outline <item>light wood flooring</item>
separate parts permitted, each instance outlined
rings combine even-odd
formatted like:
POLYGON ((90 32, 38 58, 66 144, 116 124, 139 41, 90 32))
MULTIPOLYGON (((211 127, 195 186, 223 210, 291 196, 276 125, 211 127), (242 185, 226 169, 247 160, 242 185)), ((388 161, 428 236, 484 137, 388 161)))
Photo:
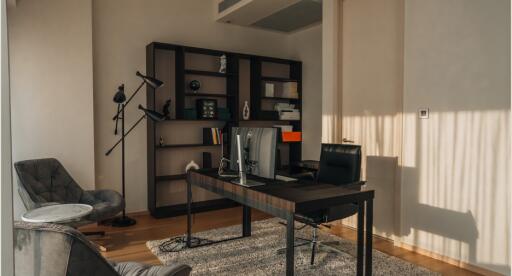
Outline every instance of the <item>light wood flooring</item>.
MULTIPOLYGON (((125 228, 117 228, 106 226, 99 226, 93 225, 80 228, 83 231, 91 231, 102 230, 106 231, 105 237, 99 238, 90 238, 94 241, 106 247, 108 251, 102 253, 107 259, 115 261, 133 261, 151 264, 160 264, 159 260, 152 254, 144 243, 149 240, 162 239, 173 236, 185 234, 186 230, 186 216, 182 216, 170 218, 156 219, 146 213, 129 215, 133 218, 137 220, 137 224, 133 226, 125 228)), ((390 241, 375 237, 374 240, 374 249, 397 257, 412 263, 429 268, 430 270, 439 272, 445 275, 479 275, 472 272, 435 259, 401 248, 393 246, 390 241)), ((241 219, 242 211, 240 207, 195 214, 193 217, 193 232, 203 231, 211 229, 229 226, 241 223, 241 219)), ((343 238, 355 241, 356 237, 356 232, 352 229, 346 227, 339 226, 331 228, 331 232, 343 238)), ((268 218, 271 216, 253 209, 252 216, 253 221, 268 218)))

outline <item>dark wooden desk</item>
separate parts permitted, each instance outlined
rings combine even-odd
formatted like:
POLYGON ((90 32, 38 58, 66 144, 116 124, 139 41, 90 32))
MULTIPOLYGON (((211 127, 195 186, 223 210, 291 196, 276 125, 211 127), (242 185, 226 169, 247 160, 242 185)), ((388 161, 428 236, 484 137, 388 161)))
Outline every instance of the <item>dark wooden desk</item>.
POLYGON ((231 183, 229 178, 219 178, 216 171, 209 169, 202 170, 190 171, 187 175, 187 246, 191 248, 191 204, 192 192, 191 185, 197 186, 237 202, 243 205, 243 224, 242 237, 251 236, 251 217, 250 208, 254 208, 283 219, 287 220, 286 241, 286 275, 294 275, 294 218, 296 213, 318 210, 346 203, 358 203, 357 236, 357 275, 371 275, 372 259, 373 196, 375 191, 359 191, 328 184, 314 183, 309 181, 286 182, 249 176, 248 178, 267 183, 266 185, 249 188, 231 183), (366 206, 366 249, 364 255, 364 226, 365 204, 366 206))

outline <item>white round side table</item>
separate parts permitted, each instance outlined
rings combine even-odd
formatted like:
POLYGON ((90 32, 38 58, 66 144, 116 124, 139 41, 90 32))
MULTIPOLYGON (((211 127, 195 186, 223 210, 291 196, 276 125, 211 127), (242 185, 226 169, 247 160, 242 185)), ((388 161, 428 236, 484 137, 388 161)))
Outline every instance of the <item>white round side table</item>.
POLYGON ((38 208, 28 211, 22 215, 22 220, 27 222, 38 223, 64 223, 72 221, 77 220, 91 213, 94 207, 86 204, 57 204, 55 205, 51 205, 38 208))

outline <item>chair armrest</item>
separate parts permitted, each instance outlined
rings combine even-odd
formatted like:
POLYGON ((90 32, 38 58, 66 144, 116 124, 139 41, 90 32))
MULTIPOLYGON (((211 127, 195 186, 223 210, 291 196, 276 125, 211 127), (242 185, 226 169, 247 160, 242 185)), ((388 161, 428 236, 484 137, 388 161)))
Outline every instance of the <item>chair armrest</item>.
POLYGON ((360 191, 363 185, 364 186, 366 183, 366 181, 357 181, 352 183, 343 185, 343 188, 352 189, 352 190, 356 190, 360 191))
POLYGON ((35 203, 36 208, 44 207, 54 205, 58 205, 63 203, 53 202, 45 202, 43 203, 35 203))
POLYGON ((312 218, 299 214, 295 213, 297 214, 294 214, 294 219, 306 224, 311 225, 316 225, 317 223, 312 218))
POLYGON ((188 276, 192 269, 190 266, 181 264, 173 264, 165 266, 154 266, 132 262, 127 262, 115 263, 111 262, 112 265, 117 272, 122 276, 142 275, 147 276, 188 276))
POLYGON ((125 202, 121 195, 117 192, 113 190, 103 189, 99 189, 101 190, 92 190, 84 191, 84 195, 82 197, 80 201, 83 203, 92 205, 94 204, 94 200, 98 200, 102 201, 109 202, 113 205, 120 205, 124 207, 125 202))

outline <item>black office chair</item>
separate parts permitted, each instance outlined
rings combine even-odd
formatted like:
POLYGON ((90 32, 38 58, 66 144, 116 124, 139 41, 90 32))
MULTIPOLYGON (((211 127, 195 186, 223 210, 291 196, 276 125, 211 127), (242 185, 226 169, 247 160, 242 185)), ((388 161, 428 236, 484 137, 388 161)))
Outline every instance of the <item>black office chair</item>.
MULTIPOLYGON (((357 145, 331 144, 322 144, 319 166, 315 181, 319 183, 333 184, 359 190, 365 182, 360 181, 361 161, 361 147, 357 145)), ((349 217, 357 213, 358 207, 356 203, 341 205, 322 210, 300 214, 296 214, 295 219, 300 222, 313 227, 312 239, 296 238, 302 242, 294 244, 295 247, 307 245, 311 245, 312 250, 311 259, 311 265, 314 264, 315 253, 317 249, 324 248, 330 251, 341 253, 339 250, 332 246, 338 244, 337 242, 322 242, 317 240, 317 230, 322 224, 349 217)), ((280 249, 278 253, 284 253, 284 249, 280 249)))

